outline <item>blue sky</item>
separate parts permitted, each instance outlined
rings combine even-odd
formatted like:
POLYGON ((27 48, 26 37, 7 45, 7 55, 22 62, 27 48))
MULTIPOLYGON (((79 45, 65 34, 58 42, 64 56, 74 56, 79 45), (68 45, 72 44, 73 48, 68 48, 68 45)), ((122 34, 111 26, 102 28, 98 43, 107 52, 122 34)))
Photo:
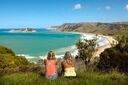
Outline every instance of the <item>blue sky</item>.
POLYGON ((35 28, 45 27, 53 25, 60 25, 64 23, 73 22, 111 22, 128 21, 128 0, 0 0, 0 28, 5 28, 30 27, 37 27, 35 28))

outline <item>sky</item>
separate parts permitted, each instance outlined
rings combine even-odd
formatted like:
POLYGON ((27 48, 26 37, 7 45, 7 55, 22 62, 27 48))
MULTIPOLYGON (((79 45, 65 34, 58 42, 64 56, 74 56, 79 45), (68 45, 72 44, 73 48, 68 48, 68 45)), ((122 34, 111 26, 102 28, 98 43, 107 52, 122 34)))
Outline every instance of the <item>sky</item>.
POLYGON ((109 23, 114 22, 124 22, 128 21, 128 0, 0 0, 0 28, 16 28, 21 27, 19 28, 26 27, 31 27, 38 28, 52 26, 60 25, 64 23, 69 23, 88 22, 105 22, 109 23))

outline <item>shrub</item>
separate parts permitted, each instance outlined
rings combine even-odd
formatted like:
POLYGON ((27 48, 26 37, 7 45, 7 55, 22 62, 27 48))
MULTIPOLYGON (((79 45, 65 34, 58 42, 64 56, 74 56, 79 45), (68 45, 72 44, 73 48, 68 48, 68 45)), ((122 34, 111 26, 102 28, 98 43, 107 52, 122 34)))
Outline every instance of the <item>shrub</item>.
POLYGON ((36 71, 34 66, 29 62, 28 61, 25 57, 21 56, 15 56, 15 53, 11 50, 5 47, 1 46, 0 47, 0 75, 9 74, 19 72, 31 72, 36 71))
POLYGON ((118 71, 128 73, 128 38, 123 36, 124 37, 118 38, 118 44, 111 48, 107 49, 102 53, 101 52, 100 59, 100 60, 98 64, 98 68, 102 69, 100 70, 104 70, 108 71, 106 70, 111 71, 113 69, 117 69, 118 71))
POLYGON ((86 40, 82 41, 79 39, 76 43, 77 49, 79 50, 79 54, 78 57, 84 59, 82 60, 86 60, 90 61, 90 60, 94 53, 97 49, 96 48, 96 44, 97 46, 96 41, 98 39, 86 40))
POLYGON ((2 46, 0 46, 0 54, 8 54, 15 55, 15 54, 12 50, 2 46))

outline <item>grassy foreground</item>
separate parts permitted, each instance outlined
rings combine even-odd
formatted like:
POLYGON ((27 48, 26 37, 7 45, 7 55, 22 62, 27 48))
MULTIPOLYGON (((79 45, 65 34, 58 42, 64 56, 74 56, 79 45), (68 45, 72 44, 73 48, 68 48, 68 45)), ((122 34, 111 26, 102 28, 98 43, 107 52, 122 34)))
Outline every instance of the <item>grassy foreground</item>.
POLYGON ((79 73, 77 78, 73 79, 69 79, 61 77, 56 78, 58 79, 53 80, 49 80, 44 77, 39 75, 39 74, 34 73, 18 74, 13 74, 4 76, 0 78, 0 85, 128 85, 128 76, 117 73, 107 74, 102 74, 94 73, 86 72, 84 73, 79 73))

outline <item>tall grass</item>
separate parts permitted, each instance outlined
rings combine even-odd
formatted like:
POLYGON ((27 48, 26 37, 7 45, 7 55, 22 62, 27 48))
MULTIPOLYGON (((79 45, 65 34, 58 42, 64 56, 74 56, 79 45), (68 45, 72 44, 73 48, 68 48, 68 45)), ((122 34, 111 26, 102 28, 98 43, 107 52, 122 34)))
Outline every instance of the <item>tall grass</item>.
POLYGON ((70 79, 61 77, 56 78, 58 79, 53 80, 49 80, 45 78, 45 77, 35 73, 18 74, 14 74, 3 76, 0 78, 0 85, 128 85, 128 76, 121 74, 115 72, 111 74, 101 74, 93 72, 81 72, 83 73, 78 73, 78 77, 74 79, 70 79))

